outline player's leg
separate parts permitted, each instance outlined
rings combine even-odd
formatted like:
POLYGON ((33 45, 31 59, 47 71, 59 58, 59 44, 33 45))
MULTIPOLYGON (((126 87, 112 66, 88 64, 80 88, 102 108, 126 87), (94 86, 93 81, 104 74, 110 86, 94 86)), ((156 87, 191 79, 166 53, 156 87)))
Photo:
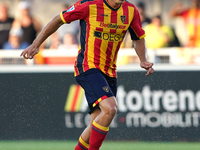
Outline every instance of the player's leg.
MULTIPOLYGON (((92 113, 98 106, 99 108, 99 103, 101 103, 100 106, 103 110, 103 112, 99 114, 96 118, 100 118, 95 121, 93 121, 92 125, 92 129, 89 142, 91 146, 89 146, 89 150, 98 150, 106 136, 109 128, 109 126, 116 113, 117 109, 117 104, 115 99, 117 86, 116 78, 112 78, 107 76, 97 69, 92 69, 87 71, 76 77, 76 81, 80 84, 85 91, 86 98, 90 109, 90 113, 92 113), (110 83, 114 85, 112 87, 110 83)), ((90 128, 88 126, 85 133, 90 133, 88 132, 90 128)))
POLYGON ((83 132, 81 136, 82 136, 83 140, 87 143, 89 143, 90 136, 92 127, 92 124, 95 119, 100 113, 101 112, 100 109, 96 108, 92 114, 91 113, 90 119, 90 123, 87 127, 83 132))
POLYGON ((99 108, 100 106, 101 110, 100 114, 96 117, 94 121, 93 121, 91 134, 89 144, 90 142, 89 149, 90 150, 99 150, 104 140, 105 139, 109 129, 109 126, 115 116, 117 112, 117 104, 116 100, 114 96, 107 98, 102 101, 99 104, 99 108))
POLYGON ((87 150, 89 147, 89 142, 92 126, 92 124, 94 120, 100 113, 100 109, 96 108, 95 110, 94 108, 93 114, 92 112, 90 118, 90 122, 89 124, 82 133, 79 139, 77 146, 76 145, 75 150, 87 150))
POLYGON ((103 126, 109 126, 115 116, 117 112, 117 103, 115 97, 113 96, 114 97, 110 97, 106 99, 99 103, 99 107, 101 108, 101 113, 96 117, 95 122, 103 126))
POLYGON ((105 99, 99 103, 99 107, 101 108, 101 112, 99 116, 97 116, 94 122, 93 126, 94 130, 92 130, 92 133, 90 139, 90 143, 91 147, 90 149, 98 150, 99 148, 102 144, 107 134, 109 128, 108 128, 116 113, 117 109, 117 105, 115 97, 116 97, 117 89, 117 82, 116 78, 112 78, 102 73, 102 74, 106 80, 108 84, 109 89, 112 91, 113 95, 114 96, 108 97, 110 98, 105 99), (103 129, 103 134, 98 134, 102 131, 103 129), (97 131, 98 128, 100 132, 94 132, 97 131), (101 138, 97 140, 98 139, 95 137, 101 138), (97 134, 97 135, 94 134, 98 133, 97 134))

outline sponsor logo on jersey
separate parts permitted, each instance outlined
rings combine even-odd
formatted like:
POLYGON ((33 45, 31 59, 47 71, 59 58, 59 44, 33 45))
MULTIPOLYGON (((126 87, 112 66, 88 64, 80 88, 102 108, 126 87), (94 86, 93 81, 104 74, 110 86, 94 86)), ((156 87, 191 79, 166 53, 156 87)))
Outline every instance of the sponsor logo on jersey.
POLYGON ((105 33, 98 31, 94 31, 94 37, 105 40, 112 41, 122 41, 124 37, 124 34, 120 34, 110 33, 105 33))
POLYGON ((108 28, 117 29, 124 29, 127 27, 123 25, 119 25, 111 23, 107 23, 101 22, 100 25, 100 27, 108 28))

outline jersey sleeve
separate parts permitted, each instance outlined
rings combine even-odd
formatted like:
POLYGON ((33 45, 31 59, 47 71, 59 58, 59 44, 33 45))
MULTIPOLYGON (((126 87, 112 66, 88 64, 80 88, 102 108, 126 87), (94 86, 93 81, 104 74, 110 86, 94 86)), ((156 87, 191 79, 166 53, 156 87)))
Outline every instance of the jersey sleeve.
POLYGON ((135 6, 133 19, 130 25, 129 30, 131 37, 132 40, 137 40, 141 39, 145 37, 145 32, 142 28, 140 16, 138 10, 136 8, 135 6))
POLYGON ((63 22, 65 23, 69 23, 73 21, 78 20, 85 19, 88 15, 88 7, 87 3, 82 3, 82 0, 79 1, 75 4, 73 5, 68 9, 60 13, 60 16, 63 22))

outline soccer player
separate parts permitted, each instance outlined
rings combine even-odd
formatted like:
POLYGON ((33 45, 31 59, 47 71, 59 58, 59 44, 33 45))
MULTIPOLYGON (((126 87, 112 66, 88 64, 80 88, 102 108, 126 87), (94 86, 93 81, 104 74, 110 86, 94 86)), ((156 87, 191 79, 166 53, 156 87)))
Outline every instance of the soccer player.
POLYGON ((32 59, 39 51, 39 47, 46 38, 57 30, 62 24, 71 22, 75 20, 80 20, 80 47, 77 58, 75 61, 75 76, 76 80, 82 87, 85 91, 86 98, 90 109, 89 113, 91 114, 90 125, 82 132, 75 150, 99 150, 109 130, 109 126, 117 112, 116 92, 117 88, 117 81, 116 68, 117 54, 126 32, 128 30, 130 31, 132 40, 134 40, 134 46, 137 54, 141 62, 140 66, 147 70, 147 76, 153 73, 154 69, 152 68, 153 64, 147 61, 146 45, 144 39, 145 33, 141 26, 141 23, 138 11, 134 5, 124 0, 80 0, 67 10, 62 12, 51 20, 42 30, 41 32, 31 45, 20 54, 26 59, 32 59))

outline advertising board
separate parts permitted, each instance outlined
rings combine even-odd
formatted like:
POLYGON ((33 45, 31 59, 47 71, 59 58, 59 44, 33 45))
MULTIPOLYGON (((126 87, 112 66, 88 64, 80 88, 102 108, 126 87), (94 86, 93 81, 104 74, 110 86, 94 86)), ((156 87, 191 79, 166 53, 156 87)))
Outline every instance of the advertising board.
MULTIPOLYGON (((138 71, 124 71, 118 73, 118 90, 117 94, 118 108, 118 112, 111 125, 109 133, 107 137, 108 140, 131 140, 154 141, 200 141, 200 135, 199 133, 200 129, 200 79, 199 81, 200 71, 174 71, 157 71, 152 76, 146 77, 144 72, 138 71)), ((38 139, 73 140, 78 139, 81 133, 87 125, 89 121, 88 107, 84 95, 84 91, 77 85, 72 72, 57 72, 43 73, 1 73, 0 76, 0 138, 2 140, 17 140, 38 139)))

